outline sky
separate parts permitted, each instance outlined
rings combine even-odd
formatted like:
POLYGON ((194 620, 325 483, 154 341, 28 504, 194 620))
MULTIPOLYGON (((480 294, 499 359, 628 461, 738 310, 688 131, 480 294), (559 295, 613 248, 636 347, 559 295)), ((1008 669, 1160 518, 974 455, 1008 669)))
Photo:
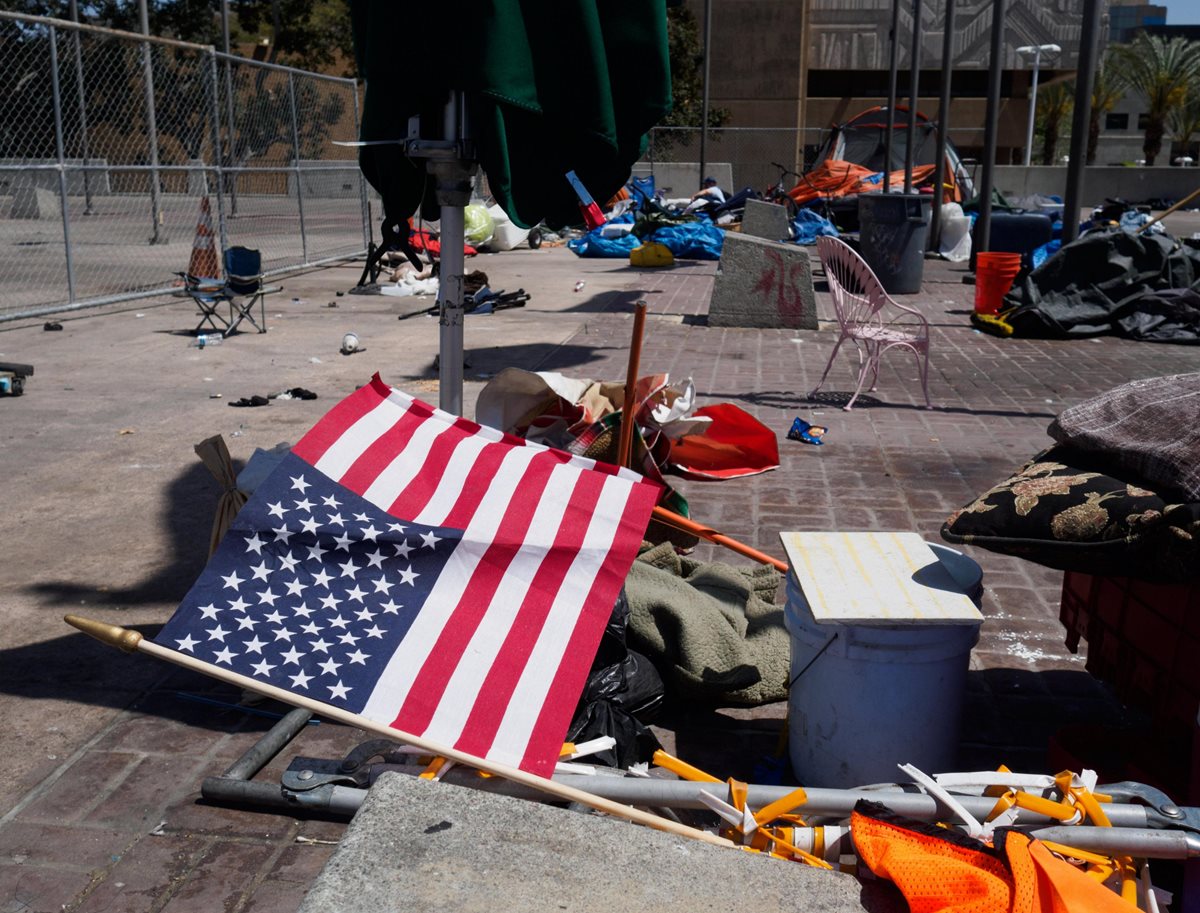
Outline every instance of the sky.
POLYGON ((1167 23, 1171 25, 1177 25, 1200 24, 1200 0, 1161 0, 1157 1, 1163 5, 1167 6, 1168 10, 1167 23))

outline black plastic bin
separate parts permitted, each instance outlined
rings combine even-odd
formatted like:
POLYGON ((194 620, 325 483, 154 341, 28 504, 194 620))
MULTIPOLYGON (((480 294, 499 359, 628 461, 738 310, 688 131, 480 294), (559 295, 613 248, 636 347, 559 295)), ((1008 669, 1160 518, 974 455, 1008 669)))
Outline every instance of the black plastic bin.
POLYGON ((886 291, 891 294, 916 294, 921 289, 925 251, 931 211, 931 197, 925 194, 881 193, 859 194, 860 250, 861 256, 873 270, 886 291))

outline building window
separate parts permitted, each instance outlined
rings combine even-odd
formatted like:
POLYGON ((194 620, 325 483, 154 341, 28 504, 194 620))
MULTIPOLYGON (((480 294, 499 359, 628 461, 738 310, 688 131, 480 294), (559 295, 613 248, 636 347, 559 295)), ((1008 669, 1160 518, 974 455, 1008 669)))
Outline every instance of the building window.
POLYGON ((1143 113, 1138 115, 1137 124, 1137 128, 1140 132, 1146 130, 1149 126, 1149 113, 1143 113))
POLYGON ((1105 130, 1124 130, 1128 129, 1129 116, 1128 113, 1107 113, 1105 121, 1105 130))

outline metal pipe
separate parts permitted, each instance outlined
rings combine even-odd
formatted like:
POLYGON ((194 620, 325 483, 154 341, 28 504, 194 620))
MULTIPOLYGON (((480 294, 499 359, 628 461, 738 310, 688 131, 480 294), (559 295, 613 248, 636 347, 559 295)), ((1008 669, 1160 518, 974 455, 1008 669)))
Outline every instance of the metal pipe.
MULTIPOLYGON (((357 85, 357 79, 349 77, 340 77, 306 70, 281 64, 250 59, 231 54, 225 54, 219 51, 218 55, 237 64, 299 75, 309 78, 347 85, 357 85)), ((208 50, 212 46, 195 46, 208 50)))
POLYGON ((1028 168, 1031 164, 1036 115, 1036 103, 1041 51, 1041 46, 1039 45, 1034 48, 1033 70, 1030 93, 1029 112, 1027 120, 1027 127, 1026 146, 1023 166, 1028 168))
POLYGON ((993 0, 993 10, 983 157, 983 164, 979 196, 979 210, 974 231, 971 258, 972 271, 977 253, 990 249, 990 226, 1000 99, 1001 73, 1003 62, 1005 17, 1007 0, 993 0))
POLYGON ((701 186, 706 174, 707 162, 707 141, 710 107, 710 68, 712 0, 704 0, 703 57, 702 107, 700 137, 699 160, 699 175, 697 186, 701 186))
MULTIPOLYGON (((440 208, 440 256, 438 301, 439 311, 439 404, 443 410, 453 415, 462 415, 464 357, 464 326, 465 312, 463 298, 464 244, 465 239, 464 206, 443 203, 440 208)), ((461 140, 461 92, 451 91, 443 113, 443 139, 449 141, 461 140)), ((439 174, 438 181, 446 180, 439 174)))
POLYGON ((905 194, 913 194, 913 172, 916 137, 916 116, 918 108, 921 49, 920 43, 921 33, 921 0, 913 0, 912 15, 912 29, 910 58, 910 82, 908 122, 906 133, 906 144, 904 190, 905 194))
MULTIPOLYGON (((86 169, 90 157, 86 103, 84 92, 84 79, 80 33, 78 29, 72 32, 75 67, 81 151, 84 167, 83 176, 85 199, 84 215, 90 215, 94 213, 91 193, 89 173, 86 169)), ((79 23, 78 0, 69 0, 69 12, 72 22, 79 23)))
POLYGON ((293 708, 281 719, 247 751, 224 772, 223 778, 249 781, 258 773, 307 726, 312 717, 311 711, 303 708, 293 708))
POLYGON ((1067 175, 1062 233, 1062 244, 1068 244, 1078 237, 1079 216, 1082 205, 1084 170, 1086 166, 1086 148, 1091 109, 1091 100, 1098 52, 1101 6, 1099 0, 1084 0, 1083 19, 1077 73, 1071 143, 1067 175))
POLYGON ((889 91, 887 103, 886 125, 884 141, 884 163, 882 183, 882 192, 889 193, 893 134, 895 127, 895 110, 897 95, 898 67, 898 48, 897 37, 899 17, 899 0, 892 0, 892 11, 889 35, 889 91))
POLYGON ((58 160, 60 206, 63 226, 64 247, 69 301, 75 301, 75 282, 73 258, 70 231, 70 223, 65 165, 65 157, 60 87, 58 71, 57 34, 55 27, 51 26, 49 30, 49 48, 53 110, 54 114, 56 156, 58 160))
POLYGON ((955 0, 945 0, 945 10, 943 30, 941 86, 939 105, 936 162, 938 176, 932 201, 929 241, 929 249, 936 250, 940 245, 940 225, 942 200, 944 193, 945 171, 947 156, 949 120, 953 66, 953 41, 955 14, 955 0))
MULTIPOLYGON (((54 18, 4 11, 0 11, 0 19, 25 22, 42 27, 54 27, 60 30, 77 30, 122 39, 129 39, 134 33, 88 24, 54 18)), ((143 36, 140 40, 159 45, 199 51, 208 50, 210 46, 154 36, 143 36)))
MULTIPOLYGON (((708 809, 700 797, 702 791, 723 799, 727 797, 728 785, 724 782, 703 782, 654 778, 626 777, 597 767, 595 774, 555 773, 552 779, 610 800, 639 807, 663 807, 677 809, 708 809)), ((875 788, 843 789, 805 788, 807 799, 799 812, 807 817, 847 818, 860 800, 884 804, 895 813, 922 820, 954 820, 954 813, 935 798, 912 787, 888 785, 875 788)), ((544 801, 545 795, 538 790, 498 777, 481 777, 474 769, 458 766, 441 775, 442 781, 487 792, 544 801)), ((1150 824, 1147 807, 1139 804, 1111 803, 1103 807, 1114 828, 1147 828, 1150 824)), ((747 805, 760 808, 789 795, 796 787, 748 784, 747 805)), ((955 795, 955 799, 973 816, 981 820, 995 807, 995 798, 983 796, 955 795)), ((375 764, 370 767, 371 782, 389 771, 415 776, 425 770, 421 765, 375 764)), ((1058 825, 1057 821, 1043 815, 1023 811, 1020 820, 1023 825, 1058 825)))
POLYGON ((288 83, 292 126, 293 148, 293 171, 295 176, 303 260, 307 262, 308 258, 303 189, 303 176, 300 167, 300 147, 298 127, 298 115, 294 79, 294 74, 288 73, 288 83))
MULTIPOLYGON (((60 166, 68 170, 76 171, 85 170, 110 172, 148 172, 154 166, 126 164, 98 164, 60 166)), ((57 171, 61 167, 56 163, 37 163, 32 162, 20 164, 0 164, 0 172, 11 171, 19 172, 34 171, 57 171)), ((343 162, 337 163, 314 161, 304 166, 304 171, 346 171, 357 170, 357 166, 351 162, 343 162)), ((225 168, 226 172, 249 173, 286 173, 293 169, 285 166, 276 167, 266 166, 243 166, 236 168, 225 168)), ((186 172, 211 170, 211 165, 181 165, 161 164, 156 167, 159 172, 186 172)))
POLYGON ((1115 854, 1149 858, 1182 860, 1200 858, 1200 836, 1179 830, 1113 827, 1073 826, 1053 826, 1035 830, 1031 835, 1041 840, 1057 843, 1076 849, 1111 855, 1115 854))
MULTIPOLYGON (((150 42, 143 40, 143 84, 146 112, 146 126, 151 168, 150 188, 153 226, 149 243, 153 245, 162 243, 166 240, 160 235, 161 208, 158 166, 158 146, 155 107, 153 72, 150 42)), ((141 30, 144 38, 149 36, 148 0, 139 0, 141 30)))

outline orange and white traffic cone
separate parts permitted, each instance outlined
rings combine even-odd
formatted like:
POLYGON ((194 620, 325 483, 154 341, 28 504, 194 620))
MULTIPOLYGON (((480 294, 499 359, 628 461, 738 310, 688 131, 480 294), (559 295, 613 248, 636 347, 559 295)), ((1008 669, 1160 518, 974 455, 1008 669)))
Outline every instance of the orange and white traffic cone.
POLYGON ((216 250, 211 211, 208 196, 202 196, 200 203, 200 213, 188 268, 188 275, 195 278, 220 279, 220 268, 216 250))

